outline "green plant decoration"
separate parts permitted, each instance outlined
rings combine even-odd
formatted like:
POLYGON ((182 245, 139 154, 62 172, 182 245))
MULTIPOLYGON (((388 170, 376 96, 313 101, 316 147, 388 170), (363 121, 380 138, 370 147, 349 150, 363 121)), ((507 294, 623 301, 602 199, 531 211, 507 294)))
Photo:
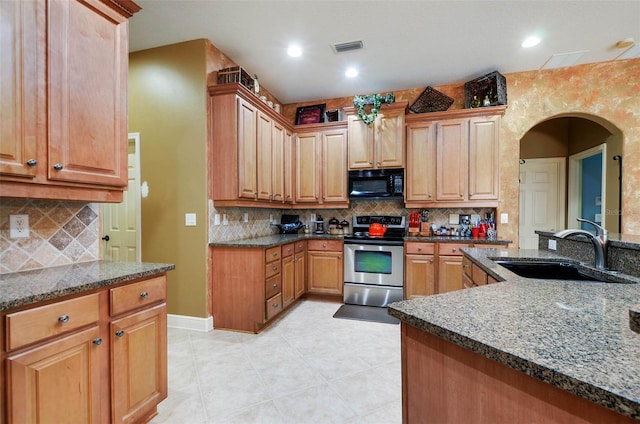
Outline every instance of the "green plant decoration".
POLYGON ((382 104, 382 103, 391 104, 395 102, 395 95, 392 93, 387 93, 386 95, 376 94, 365 96, 360 96, 358 95, 354 96, 353 104, 357 109, 359 118, 367 125, 369 125, 374 122, 382 104), (365 108, 366 105, 373 105, 369 114, 366 113, 365 108))

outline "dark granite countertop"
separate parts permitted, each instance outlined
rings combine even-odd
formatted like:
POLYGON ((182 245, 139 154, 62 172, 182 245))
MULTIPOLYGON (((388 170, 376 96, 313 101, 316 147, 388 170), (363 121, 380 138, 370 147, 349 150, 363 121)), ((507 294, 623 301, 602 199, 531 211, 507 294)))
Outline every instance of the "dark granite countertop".
MULTIPOLYGON (((323 239, 328 239, 343 240, 345 235, 313 234, 277 234, 266 236, 226 241, 209 242, 209 246, 214 247, 252 247, 267 248, 300 240, 323 239)), ((477 239, 465 237, 451 237, 441 236, 437 237, 407 236, 403 239, 407 241, 461 243, 488 244, 502 244, 506 245, 512 243, 512 240, 492 239, 477 239)))
POLYGON ((160 274, 175 268, 173 264, 95 261, 83 263, 52 267, 28 271, 0 274, 0 311, 21 307, 115 284, 160 274))
POLYGON ((565 259, 551 252, 519 249, 483 249, 469 248, 464 250, 469 257, 502 282, 418 299, 398 302, 389 305, 389 314, 410 325, 443 338, 493 360, 640 421, 640 335, 630 329, 629 309, 640 304, 640 284, 601 283, 531 279, 519 277, 493 262, 490 258, 515 258, 539 260, 565 259))

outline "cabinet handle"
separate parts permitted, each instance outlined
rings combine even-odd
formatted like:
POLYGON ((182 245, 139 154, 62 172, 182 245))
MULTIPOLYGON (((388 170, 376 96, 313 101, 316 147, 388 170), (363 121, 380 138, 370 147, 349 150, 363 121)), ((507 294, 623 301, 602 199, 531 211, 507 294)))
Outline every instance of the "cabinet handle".
POLYGON ((280 306, 278 305, 280 304, 277 303, 273 304, 273 306, 274 308, 278 308, 280 306))
POLYGON ((140 293, 140 297, 145 298, 147 298, 149 295, 147 291, 144 291, 140 293))
POLYGON ((323 243, 322 247, 323 245, 323 248, 326 248, 327 244, 326 246, 326 243, 323 243))
POLYGON ((339 259, 342 259, 341 256, 336 257, 339 259))
POLYGON ((274 283, 273 286, 275 289, 277 287, 277 283, 274 283))
POLYGON ((92 341, 94 345, 99 346, 97 345, 101 345, 102 341, 102 339, 101 338, 97 338, 92 341))
POLYGON ((455 248, 452 248, 451 251, 454 252, 458 249, 455 248))
POLYGON ((464 268, 468 268, 471 267, 467 264, 463 264, 462 267, 464 268))
POLYGON ((379 161, 378 160, 377 165, 381 165, 381 162, 379 161))
POLYGON ((426 262, 430 263, 434 263, 434 261, 435 260, 431 259, 426 262))
POLYGON ((67 323, 69 320, 69 316, 67 315, 63 315, 58 318, 58 320, 59 322, 65 324, 63 323, 67 323))
POLYGON ((273 254, 273 257, 277 257, 278 255, 277 251, 276 253, 275 251, 273 254))
POLYGON ((36 166, 37 164, 37 160, 35 159, 31 159, 27 160, 26 164, 31 167, 36 166))
POLYGON ((463 197, 463 194, 458 195, 461 197, 463 197))
POLYGON ((122 330, 117 330, 115 333, 116 336, 119 337, 123 337, 124 335, 124 331, 122 330))
POLYGON ((278 268, 277 266, 273 266, 273 268, 271 268, 275 271, 279 269, 278 268))
POLYGON ((62 164, 60 163, 55 163, 53 167, 54 169, 59 171, 63 169, 64 168, 62 164))
POLYGON ((431 198, 432 198, 432 194, 428 194, 428 197, 431 198))
POLYGON ((422 247, 421 249, 420 247, 416 250, 421 251, 422 251, 422 247))
POLYGON ((372 162, 370 161, 367 163, 370 165, 372 165, 372 162))

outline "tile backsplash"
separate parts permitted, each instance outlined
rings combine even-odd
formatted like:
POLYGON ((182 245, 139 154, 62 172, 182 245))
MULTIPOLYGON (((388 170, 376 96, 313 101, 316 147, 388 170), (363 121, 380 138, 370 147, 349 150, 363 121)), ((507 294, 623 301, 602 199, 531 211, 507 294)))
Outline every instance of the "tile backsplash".
MULTIPOLYGON (((268 235, 277 234, 279 230, 270 224, 270 217, 274 222, 279 223, 282 214, 298 214, 302 222, 307 223, 311 226, 311 214, 322 215, 325 222, 334 217, 341 221, 346 219, 351 224, 353 215, 407 215, 414 209, 405 209, 402 201, 382 200, 358 200, 352 201, 349 209, 306 209, 298 210, 276 209, 240 208, 215 208, 214 202, 209 200, 209 241, 214 242, 256 237, 268 235), (220 224, 216 226, 215 217, 216 213, 220 215, 220 224), (248 214, 248 223, 243 222, 245 212, 248 214), (227 218, 227 225, 224 224, 224 214, 227 218)), ((486 212, 496 212, 492 209, 454 208, 456 209, 429 209, 430 221, 441 225, 447 225, 449 221, 449 214, 472 214, 484 217, 486 212)))
POLYGON ((99 205, 90 203, 41 200, 13 199, 2 198, 0 202, 0 273, 21 271, 59 265, 98 260, 100 254, 99 233, 100 235, 99 205), (25 214, 29 216, 29 238, 10 238, 9 217, 13 214, 25 214))

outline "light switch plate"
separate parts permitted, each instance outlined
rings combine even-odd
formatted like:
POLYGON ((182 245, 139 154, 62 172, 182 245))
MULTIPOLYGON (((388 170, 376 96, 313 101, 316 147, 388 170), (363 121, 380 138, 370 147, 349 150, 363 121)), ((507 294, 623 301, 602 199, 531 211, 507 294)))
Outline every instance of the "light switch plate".
POLYGON ((185 213, 185 226, 196 226, 196 214, 194 213, 185 213))

